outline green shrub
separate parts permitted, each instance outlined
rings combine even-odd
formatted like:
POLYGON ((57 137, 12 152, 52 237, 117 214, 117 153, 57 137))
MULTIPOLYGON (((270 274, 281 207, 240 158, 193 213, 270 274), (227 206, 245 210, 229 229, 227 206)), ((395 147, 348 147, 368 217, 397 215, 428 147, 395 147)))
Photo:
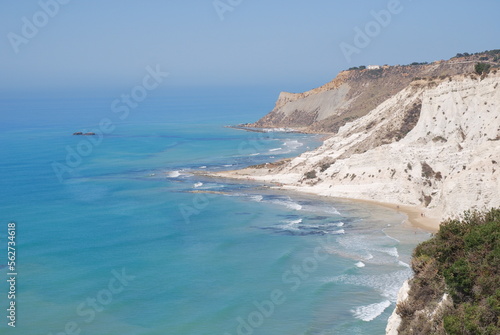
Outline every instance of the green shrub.
POLYGON ((356 67, 352 67, 348 69, 349 71, 354 70, 362 70, 366 69, 366 66, 362 65, 363 66, 356 67))
POLYGON ((320 167, 320 172, 322 172, 326 171, 329 167, 335 163, 335 160, 332 161, 329 160, 321 162, 320 167))
POLYGON ((475 66, 475 72, 480 75, 487 74, 491 68, 491 66, 490 64, 482 63, 477 63, 475 66))
POLYGON ((472 286, 474 282, 475 278, 475 273, 473 270, 473 268, 466 259, 460 258, 455 262, 448 268, 443 271, 446 282, 453 294, 455 299, 464 297, 470 295, 472 291, 472 286))
POLYGON ((422 170, 421 175, 422 173, 422 177, 427 178, 427 179, 433 177, 435 174, 434 170, 425 162, 421 162, 422 170))
POLYGON ((461 220, 450 220, 442 224, 438 233, 431 239, 418 245, 413 254, 412 265, 415 275, 412 286, 421 289, 416 296, 417 300, 429 300, 423 296, 441 296, 445 290, 439 288, 443 277, 448 292, 453 299, 454 307, 449 309, 444 313, 442 325, 448 334, 500 334, 500 207, 484 213, 475 212, 466 212, 461 220))
POLYGON ((317 175, 315 170, 311 170, 313 171, 310 171, 305 174, 305 178, 308 179, 313 179, 317 177, 317 175))
POLYGON ((458 334, 463 334, 462 329, 462 325, 461 321, 457 315, 445 315, 443 319, 444 327, 446 329, 447 333, 451 335, 458 334))
POLYGON ((413 316, 416 310, 414 308, 408 301, 404 301, 397 304, 396 311, 397 314, 403 317, 408 317, 413 316))

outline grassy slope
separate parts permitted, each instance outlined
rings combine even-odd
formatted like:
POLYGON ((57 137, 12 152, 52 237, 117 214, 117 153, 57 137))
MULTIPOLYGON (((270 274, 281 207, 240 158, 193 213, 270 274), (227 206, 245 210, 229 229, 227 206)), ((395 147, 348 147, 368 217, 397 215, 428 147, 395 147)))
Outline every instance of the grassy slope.
POLYGON ((441 225, 440 231, 431 239, 421 244, 415 249, 412 264, 415 275, 410 284, 409 299, 398 305, 397 312, 404 319, 399 330, 401 334, 487 334, 496 335, 500 333, 500 209, 493 209, 485 213, 466 212, 462 220, 450 220, 441 225), (438 304, 443 300, 445 292, 451 297, 452 302, 438 304))

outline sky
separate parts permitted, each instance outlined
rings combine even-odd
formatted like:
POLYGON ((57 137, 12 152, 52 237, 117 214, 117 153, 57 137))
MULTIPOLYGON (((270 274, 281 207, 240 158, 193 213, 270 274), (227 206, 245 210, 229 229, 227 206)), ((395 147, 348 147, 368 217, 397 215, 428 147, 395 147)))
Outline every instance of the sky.
POLYGON ((450 58, 459 52, 475 52, 500 48, 500 0, 456 0, 452 1, 432 0, 201 0, 22 0, 0 0, 0 92, 72 89, 97 91, 112 88, 130 87, 143 79, 148 67, 170 73, 162 88, 180 87, 265 87, 284 91, 299 92, 319 86, 333 79, 340 71, 354 66, 374 64, 404 64, 450 58))

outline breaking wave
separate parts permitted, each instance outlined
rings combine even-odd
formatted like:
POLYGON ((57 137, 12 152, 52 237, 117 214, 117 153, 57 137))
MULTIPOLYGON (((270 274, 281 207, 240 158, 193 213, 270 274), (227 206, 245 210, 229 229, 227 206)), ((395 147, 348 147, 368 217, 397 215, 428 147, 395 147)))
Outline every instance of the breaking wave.
POLYGON ((358 307, 354 310, 352 312, 355 317, 366 322, 372 321, 373 320, 382 314, 391 304, 391 302, 387 300, 386 300, 379 303, 371 304, 366 306, 362 306, 358 307))

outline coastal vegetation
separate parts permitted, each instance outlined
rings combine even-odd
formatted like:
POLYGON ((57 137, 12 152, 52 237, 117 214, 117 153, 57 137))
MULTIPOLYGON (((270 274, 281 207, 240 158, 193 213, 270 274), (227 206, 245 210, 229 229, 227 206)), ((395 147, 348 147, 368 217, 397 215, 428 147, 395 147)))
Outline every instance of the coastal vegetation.
POLYGON ((365 70, 366 68, 366 66, 362 65, 363 66, 356 67, 352 67, 348 69, 348 71, 355 70, 365 70))
POLYGON ((489 57, 493 57, 492 58, 500 56, 500 49, 495 49, 491 50, 487 50, 482 52, 472 53, 473 54, 469 53, 465 52, 466 53, 457 53, 455 57, 452 58, 458 58, 475 56, 479 55, 483 57, 480 58, 488 57, 487 60, 489 57))
POLYGON ((486 63, 477 63, 475 66, 475 72, 480 75, 487 74, 491 68, 491 65, 486 63))
POLYGON ((310 171, 305 174, 305 178, 308 179, 313 179, 317 177, 316 171, 314 170, 312 170, 310 171))
POLYGON ((463 218, 458 220, 448 220, 442 224, 438 233, 431 239, 418 245, 414 252, 411 266, 416 275, 410 282, 410 291, 406 300, 398 304, 396 312, 403 318, 398 334, 484 334, 491 335, 500 334, 500 207, 483 213, 475 211, 464 212, 463 218))

